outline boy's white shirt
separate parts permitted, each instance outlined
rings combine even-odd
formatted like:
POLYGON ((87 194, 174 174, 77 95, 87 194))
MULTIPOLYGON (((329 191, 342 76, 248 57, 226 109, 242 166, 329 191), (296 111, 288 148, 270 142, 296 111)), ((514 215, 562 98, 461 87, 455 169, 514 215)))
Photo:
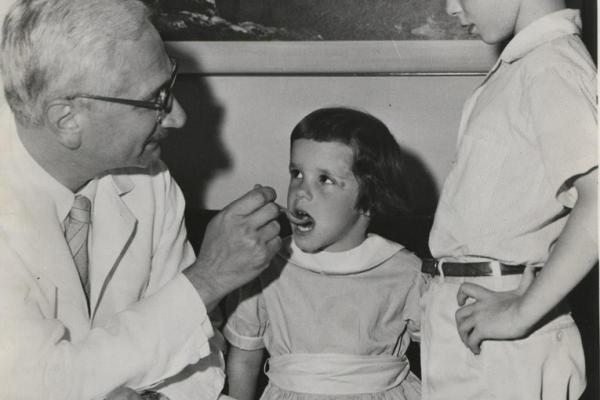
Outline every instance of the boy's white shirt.
MULTIPOLYGON (((532 152, 528 157, 521 156, 537 138, 522 125, 529 123, 523 116, 523 107, 528 103, 518 94, 524 92, 524 84, 514 78, 516 73, 544 77, 547 66, 542 60, 533 64, 531 58, 522 62, 519 58, 531 52, 530 57, 544 58, 546 54, 536 51, 539 45, 563 37, 579 32, 581 21, 577 10, 561 10, 541 18, 523 29, 507 46, 482 84, 465 103, 459 129, 457 158, 444 186, 430 237, 430 248, 435 257, 471 261, 491 258, 510 264, 544 265, 552 239, 560 233, 565 218, 557 218, 565 206, 573 207, 577 198, 575 187, 561 188, 562 183, 577 174, 586 172, 597 163, 597 153, 590 152, 565 159, 564 154, 573 154, 579 143, 589 143, 585 148, 597 148, 597 121, 588 117, 579 119, 566 128, 581 134, 573 137, 556 133, 559 123, 551 118, 562 113, 536 110, 546 121, 541 124, 550 134, 551 151, 532 152), (506 103, 501 93, 513 93, 511 103, 506 103), (527 179, 509 179, 510 175, 522 176, 524 170, 528 173, 527 179), (503 112, 492 112, 490 107, 495 107, 503 112), (537 194, 546 199, 542 205, 537 194), (493 213, 487 211, 489 207, 499 211, 493 213)), ((581 93, 562 102, 562 112, 569 108, 590 109, 589 115, 594 116, 595 93, 581 93)), ((569 48, 579 64, 573 66, 591 81, 595 76, 593 64, 587 65, 584 56, 580 61, 576 52, 586 50, 581 43, 578 47, 569 48)))

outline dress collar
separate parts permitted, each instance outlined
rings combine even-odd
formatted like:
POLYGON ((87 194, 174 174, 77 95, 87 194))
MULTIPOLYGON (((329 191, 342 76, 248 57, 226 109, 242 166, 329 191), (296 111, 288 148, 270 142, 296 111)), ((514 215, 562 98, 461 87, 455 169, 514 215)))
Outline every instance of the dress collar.
POLYGON ((316 253, 307 253, 298 248, 291 238, 287 239, 291 242, 289 246, 285 246, 280 255, 287 259, 293 264, 305 269, 323 274, 340 275, 353 274, 369 270, 379 265, 391 257, 403 248, 403 246, 374 234, 369 234, 367 238, 358 246, 352 249, 341 252, 332 252, 324 251, 316 253))

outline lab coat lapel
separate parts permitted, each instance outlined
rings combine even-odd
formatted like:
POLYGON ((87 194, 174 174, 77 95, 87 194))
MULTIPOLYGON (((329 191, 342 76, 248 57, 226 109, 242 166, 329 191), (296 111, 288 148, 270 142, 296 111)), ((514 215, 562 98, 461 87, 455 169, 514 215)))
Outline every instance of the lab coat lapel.
POLYGON ((36 280, 40 281, 41 286, 48 287, 43 281, 50 282, 54 287, 53 293, 46 293, 48 305, 54 309, 45 311, 63 320, 67 326, 77 326, 89 320, 86 298, 77 270, 65 239, 61 224, 57 219, 52 203, 36 197, 34 201, 29 195, 22 199, 22 208, 17 212, 3 215, 2 224, 6 226, 7 232, 15 233, 6 237, 13 248, 20 256, 36 280))
POLYGON ((99 304, 115 270, 119 265, 134 236, 137 224, 137 220, 124 202, 122 196, 127 194, 120 193, 115 181, 104 182, 100 184, 113 186, 110 190, 102 190, 99 186, 94 202, 94 208, 92 218, 92 242, 90 262, 90 288, 91 292, 90 301, 90 308, 93 318, 98 308, 99 304))

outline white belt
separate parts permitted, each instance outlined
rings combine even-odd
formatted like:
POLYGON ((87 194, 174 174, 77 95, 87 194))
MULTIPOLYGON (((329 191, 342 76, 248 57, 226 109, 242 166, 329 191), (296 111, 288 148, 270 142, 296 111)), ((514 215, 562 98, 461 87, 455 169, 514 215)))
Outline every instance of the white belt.
POLYGON ((290 354, 271 357, 265 365, 265 372, 272 383, 282 389, 295 392, 315 394, 355 394, 381 392, 398 386, 409 373, 409 363, 405 356, 400 357, 390 356, 367 356, 343 354, 290 354))

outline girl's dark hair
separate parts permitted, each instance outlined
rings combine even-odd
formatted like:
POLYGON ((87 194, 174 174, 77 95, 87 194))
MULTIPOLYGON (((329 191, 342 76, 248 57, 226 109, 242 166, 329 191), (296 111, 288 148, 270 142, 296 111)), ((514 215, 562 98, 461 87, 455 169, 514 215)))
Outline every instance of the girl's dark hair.
POLYGON ((339 142, 350 146, 354 155, 352 170, 359 184, 359 193, 357 201, 357 208, 364 211, 370 211, 372 217, 378 217, 397 214, 405 214, 409 211, 410 193, 408 185, 404 176, 404 155, 388 128, 378 119, 364 112, 347 108, 338 107, 319 109, 309 114, 299 122, 293 130, 291 136, 291 143, 299 139, 308 139, 320 142, 339 142))

